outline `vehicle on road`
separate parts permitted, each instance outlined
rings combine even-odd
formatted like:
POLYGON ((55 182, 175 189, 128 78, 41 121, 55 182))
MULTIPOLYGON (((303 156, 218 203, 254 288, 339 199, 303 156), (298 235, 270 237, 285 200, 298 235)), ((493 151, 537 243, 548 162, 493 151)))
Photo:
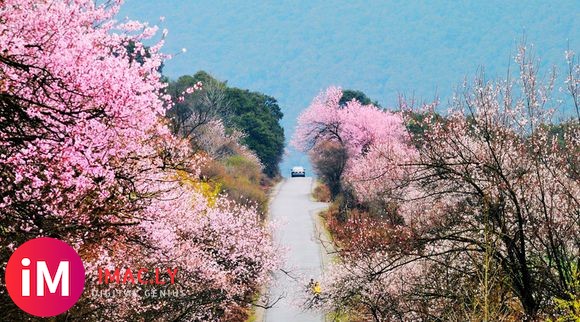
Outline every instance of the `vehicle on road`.
POLYGON ((296 166, 291 169, 291 177, 305 177, 305 170, 303 167, 299 166, 296 166))

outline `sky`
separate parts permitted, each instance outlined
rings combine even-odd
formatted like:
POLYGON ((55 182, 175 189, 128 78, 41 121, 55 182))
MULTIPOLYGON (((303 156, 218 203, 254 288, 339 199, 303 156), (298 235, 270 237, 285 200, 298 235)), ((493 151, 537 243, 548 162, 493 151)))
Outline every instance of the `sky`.
MULTIPOLYGON (((164 53, 175 54, 186 48, 188 52, 177 55, 165 64, 164 73, 173 79, 202 69, 233 86, 262 92, 277 98, 285 116, 282 122, 288 140, 293 133, 297 117, 320 91, 332 85, 361 90, 384 107, 395 107, 399 93, 429 102, 436 96, 445 104, 460 83, 483 69, 488 80, 504 76, 519 42, 526 37, 528 46, 532 46, 544 70, 553 65, 563 69, 564 51, 569 48, 580 53, 580 4, 576 1, 384 1, 256 1, 126 0, 119 14, 119 21, 128 18, 147 22, 169 30, 164 53)), ((281 166, 283 174, 293 165, 305 165, 309 171, 307 157, 291 150, 281 166)))

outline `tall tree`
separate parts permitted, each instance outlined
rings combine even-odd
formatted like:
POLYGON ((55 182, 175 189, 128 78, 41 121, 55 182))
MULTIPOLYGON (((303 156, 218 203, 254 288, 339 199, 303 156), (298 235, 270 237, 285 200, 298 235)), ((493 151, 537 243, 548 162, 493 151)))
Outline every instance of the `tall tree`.
POLYGON ((212 120, 221 119, 226 127, 231 130, 239 130, 245 134, 241 142, 256 153, 264 167, 264 173, 271 177, 279 175, 279 163, 282 158, 284 147, 284 132, 279 122, 283 115, 276 99, 264 94, 227 86, 227 82, 222 82, 216 79, 205 71, 200 71, 192 76, 183 76, 174 82, 170 82, 169 91, 174 98, 180 97, 185 89, 200 82, 204 84, 204 89, 198 93, 177 102, 168 115, 172 119, 175 133, 188 136, 195 133, 196 129, 212 120))
MULTIPOLYGON (((342 182, 351 186, 360 203, 381 200, 390 221, 364 214, 351 219, 345 224, 339 251, 342 261, 333 265, 323 284, 322 306, 340 311, 355 311, 374 321, 405 320, 531 320, 578 315, 576 294, 580 291, 577 270, 580 259, 580 197, 579 150, 580 126, 574 119, 560 126, 553 126, 551 108, 558 104, 550 95, 554 78, 544 83, 538 78, 538 68, 523 45, 515 56, 519 72, 518 78, 486 83, 482 74, 464 88, 449 105, 449 114, 444 117, 436 114, 432 106, 426 106, 420 114, 404 113, 407 123, 415 122, 411 145, 396 145, 374 140, 355 158, 348 158, 352 165, 342 182), (567 304, 554 307, 555 300, 567 304)), ((335 135, 347 132, 338 112, 331 112, 340 95, 325 95, 315 103, 319 110, 305 112, 297 132, 299 143, 315 140, 335 140, 335 135)), ((376 125, 377 133, 400 133, 400 129, 382 121, 376 125)), ((341 144, 360 146, 359 136, 340 135, 341 144)), ((362 130, 354 133, 375 132, 373 122, 360 122, 362 130)))
POLYGON ((386 149, 390 149, 394 158, 403 158, 409 151, 408 144, 410 137, 405 128, 402 115, 382 110, 373 105, 365 105, 356 100, 348 100, 344 106, 340 104, 344 94, 340 88, 331 87, 315 98, 311 104, 298 118, 298 124, 292 144, 300 150, 305 152, 309 152, 315 168, 322 175, 321 179, 331 186, 334 198, 340 191, 344 171, 358 171, 360 163, 375 145, 384 145, 386 149), (334 166, 329 167, 330 155, 334 155, 334 166))
POLYGON ((242 141, 257 154, 264 166, 264 171, 268 176, 272 177, 279 174, 279 162, 281 161, 284 149, 284 131, 279 122, 283 115, 276 99, 270 96, 261 93, 235 88, 228 88, 226 92, 231 106, 231 114, 227 118, 233 127, 237 128, 244 132, 247 136, 242 141))
POLYGON ((371 104, 380 107, 378 101, 373 101, 363 92, 358 90, 344 89, 343 91, 343 95, 340 100, 339 103, 340 106, 345 106, 347 102, 354 100, 355 100, 362 104, 363 105, 369 105, 371 104))

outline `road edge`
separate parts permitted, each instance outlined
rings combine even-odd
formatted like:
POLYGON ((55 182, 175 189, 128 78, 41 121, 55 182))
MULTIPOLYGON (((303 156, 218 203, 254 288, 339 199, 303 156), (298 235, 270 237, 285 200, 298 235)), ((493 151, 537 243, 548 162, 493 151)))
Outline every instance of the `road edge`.
MULTIPOLYGON (((326 226, 321 215, 320 215, 323 211, 327 210, 330 205, 330 202, 321 202, 315 201, 321 204, 320 207, 309 212, 313 221, 315 232, 315 236, 318 236, 317 243, 321 244, 320 245, 320 262, 322 275, 324 275, 324 270, 332 260, 333 258, 331 254, 334 252, 334 245, 330 233, 326 228, 326 226)), ((317 185, 318 185, 318 181, 313 178, 311 186, 311 197, 317 185)))
MULTIPOLYGON (((278 182, 276 184, 271 190, 268 195, 268 210, 266 214, 265 222, 270 222, 272 215, 270 209, 270 204, 278 194, 281 189, 281 187, 288 179, 282 176, 282 179, 278 182)), ((265 322, 266 313, 266 309, 258 306, 254 306, 253 313, 246 322, 265 322)), ((260 300, 262 295, 268 293, 268 288, 265 286, 263 286, 258 294, 258 301, 260 300)), ((257 302, 258 305, 263 303, 257 302)))

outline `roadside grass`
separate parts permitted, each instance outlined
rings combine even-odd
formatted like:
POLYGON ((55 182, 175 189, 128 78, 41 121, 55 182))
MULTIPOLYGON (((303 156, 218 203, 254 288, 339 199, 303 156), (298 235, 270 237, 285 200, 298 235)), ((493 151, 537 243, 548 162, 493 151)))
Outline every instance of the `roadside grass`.
POLYGON ((248 310, 248 318, 244 321, 249 322, 258 322, 258 316, 256 308, 256 306, 251 306, 248 310))
POLYGON ((208 184, 222 193, 226 193, 229 198, 240 204, 250 206, 256 206, 263 216, 267 212, 268 206, 268 192, 272 187, 274 180, 268 178, 262 173, 258 165, 239 155, 235 155, 222 161, 211 161, 202 168, 202 175, 208 184))
MULTIPOLYGON (((329 203, 329 207, 319 212, 315 216, 317 229, 320 235, 319 238, 323 241, 322 254, 323 269, 327 267, 330 264, 339 263, 341 259, 334 251, 335 247, 337 247, 336 241, 332 233, 328 224, 328 217, 333 215, 336 207, 331 201, 330 191, 327 186, 317 180, 313 189, 311 196, 314 201, 329 203)), ((329 312, 325 314, 324 319, 327 322, 342 322, 357 321, 351 314, 344 312, 329 312)))
POLYGON ((325 321, 330 322, 348 322, 352 321, 351 317, 349 314, 345 313, 335 312, 330 312, 332 313, 328 313, 325 317, 325 321))

